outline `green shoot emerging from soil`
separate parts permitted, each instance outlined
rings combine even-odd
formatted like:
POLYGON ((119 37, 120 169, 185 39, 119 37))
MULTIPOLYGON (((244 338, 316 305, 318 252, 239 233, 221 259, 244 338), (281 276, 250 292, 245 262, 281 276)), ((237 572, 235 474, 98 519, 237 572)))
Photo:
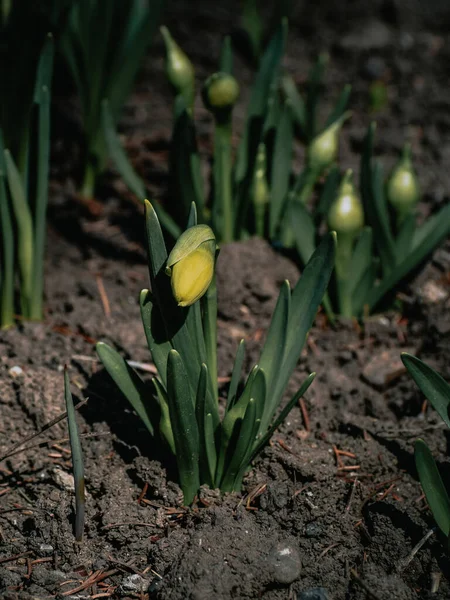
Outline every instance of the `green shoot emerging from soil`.
POLYGON ((220 416, 217 376, 217 297, 214 270, 216 251, 215 239, 209 226, 197 225, 195 206, 191 209, 188 228, 168 255, 157 215, 150 203, 146 202, 146 220, 151 291, 142 290, 140 300, 142 319, 148 345, 158 372, 153 381, 153 393, 115 350, 103 343, 97 344, 97 351, 107 371, 146 425, 151 435, 165 445, 168 453, 175 456, 185 503, 191 504, 202 484, 227 492, 239 490, 245 473, 253 460, 313 381, 315 374, 311 374, 279 413, 280 403, 326 289, 334 265, 335 243, 334 235, 327 234, 304 269, 302 276, 292 291, 287 281, 283 284, 260 358, 249 374, 243 387, 240 383, 245 354, 245 342, 241 341, 236 356, 223 417, 220 416))
MULTIPOLYGON (((415 442, 415 459, 420 481, 428 503, 438 526, 449 540, 450 531, 450 501, 445 484, 443 482, 435 461, 424 440, 420 439, 415 442)), ((403 352, 402 361, 417 385, 438 413, 446 425, 450 428, 450 417, 449 413, 450 403, 450 386, 439 374, 426 364, 414 356, 403 352)))

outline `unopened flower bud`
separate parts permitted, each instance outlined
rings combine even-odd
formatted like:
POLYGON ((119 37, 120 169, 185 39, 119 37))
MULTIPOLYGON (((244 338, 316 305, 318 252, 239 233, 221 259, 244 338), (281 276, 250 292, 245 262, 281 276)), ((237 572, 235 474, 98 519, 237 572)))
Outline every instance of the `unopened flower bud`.
POLYGON ((228 116, 239 96, 239 85, 237 81, 231 74, 219 72, 210 76, 206 81, 203 87, 202 94, 203 100, 206 108, 212 112, 217 119, 223 116, 228 116))
POLYGON ((358 196, 352 180, 353 173, 350 168, 346 173, 339 188, 336 200, 332 204, 328 214, 328 223, 330 230, 336 231, 339 244, 339 238, 345 236, 353 238, 360 232, 364 224, 364 215, 362 203, 358 196))
POLYGON ((166 51, 166 60, 165 64, 166 74, 170 83, 174 89, 176 94, 181 94, 185 97, 188 107, 192 106, 194 100, 195 86, 195 75, 194 68, 190 60, 187 56, 174 40, 166 26, 162 26, 160 30, 164 40, 166 51))
POLYGON ((166 272, 171 278, 172 292, 179 306, 184 307, 192 305, 205 294, 213 278, 216 247, 216 241, 212 229, 206 225, 196 225, 186 230, 178 239, 167 260, 166 272))
POLYGON ((390 203, 396 211, 398 218, 401 221, 410 213, 417 203, 419 199, 420 193, 418 181, 412 165, 410 146, 406 145, 403 150, 402 156, 392 171, 387 184, 387 197, 390 203))
POLYGON ((346 112, 326 129, 312 140, 308 149, 308 158, 309 166, 314 169, 321 172, 330 166, 337 158, 339 146, 339 136, 340 130, 345 120, 350 116, 351 112, 346 112))

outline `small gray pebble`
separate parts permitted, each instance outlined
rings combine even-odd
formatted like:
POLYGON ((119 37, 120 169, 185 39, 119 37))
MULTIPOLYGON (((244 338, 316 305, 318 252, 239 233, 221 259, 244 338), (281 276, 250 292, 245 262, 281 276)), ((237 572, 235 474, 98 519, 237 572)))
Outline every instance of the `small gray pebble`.
POLYGON ((38 550, 41 556, 47 556, 52 555, 54 551, 54 547, 52 545, 45 543, 41 543, 38 548, 38 550))
POLYGON ((138 594, 144 593, 148 590, 150 581, 146 579, 137 574, 132 574, 127 576, 122 580, 120 588, 124 595, 130 592, 140 593, 138 594))
POLYGON ((325 588, 320 587, 318 588, 312 588, 299 592, 297 596, 297 600, 328 600, 328 596, 327 592, 325 588))
POLYGON ((313 538, 321 536, 323 532, 322 528, 318 523, 314 522, 311 522, 306 525, 305 529, 305 533, 306 537, 313 538))
POLYGON ((284 542, 279 542, 269 551, 268 562, 269 569, 274 581, 283 584, 289 584, 299 577, 301 570, 301 560, 298 550, 293 544, 284 542))

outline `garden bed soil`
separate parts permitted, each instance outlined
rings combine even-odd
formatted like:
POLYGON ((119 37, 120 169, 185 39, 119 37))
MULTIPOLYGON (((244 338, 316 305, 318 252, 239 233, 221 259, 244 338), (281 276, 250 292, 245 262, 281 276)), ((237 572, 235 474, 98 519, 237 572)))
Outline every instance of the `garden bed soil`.
MULTIPOLYGON (((147 431, 114 386, 95 355, 94 342, 104 340, 141 365, 143 377, 150 379, 152 368, 141 325, 137 300, 140 290, 148 285, 141 208, 129 201, 112 173, 106 180, 100 214, 95 218, 72 199, 70 177, 76 166, 75 144, 56 132, 55 155, 59 161, 52 187, 46 271, 46 311, 44 323, 25 323, 0 333, 0 454, 43 427, 63 411, 63 367, 67 363, 76 401, 90 398, 79 410, 87 489, 85 540, 73 541, 74 507, 66 424, 62 420, 24 450, 0 464, 0 595, 12 599, 76 598, 241 599, 288 600, 449 599, 449 559, 442 536, 435 530, 416 554, 413 549, 435 525, 418 483, 413 456, 413 441, 424 436, 448 481, 450 473, 448 432, 401 367, 400 351, 413 352, 450 379, 450 246, 448 241, 402 293, 396 310, 369 318, 363 327, 352 321, 340 321, 334 330, 320 312, 288 389, 292 393, 312 370, 318 373, 301 406, 295 408, 245 478, 242 493, 223 496, 203 488, 193 508, 184 508, 173 469, 149 443, 147 431)), ((334 99, 345 82, 354 81, 354 117, 343 133, 342 164, 357 168, 357 156, 367 122, 367 69, 381 68, 388 85, 389 105, 376 116, 379 123, 377 149, 392 165, 408 127, 415 151, 420 181, 427 192, 420 209, 426 214, 447 200, 450 173, 443 168, 450 147, 446 69, 450 37, 428 32, 417 33, 377 18, 378 35, 369 43, 361 31, 365 22, 355 12, 337 34, 320 12, 311 14, 308 29, 297 14, 290 36, 286 66, 301 83, 313 56, 324 48, 332 53, 326 101, 334 99)), ((292 260, 274 252, 265 241, 254 239, 222 247, 218 263, 219 315, 219 370, 221 397, 225 396, 234 354, 241 337, 247 340, 246 373, 257 360, 282 281, 288 278, 294 285, 300 273, 292 260)), ((124 123, 125 140, 137 168, 151 180, 151 190, 163 198, 167 184, 166 158, 170 131, 170 100, 162 77, 161 41, 157 41, 136 92, 127 107, 124 123)), ((231 12, 220 12, 220 28, 200 2, 195 13, 184 11, 181 1, 167 19, 198 66, 199 77, 212 71, 211 53, 217 48, 221 28, 226 32, 233 22, 231 12)), ((203 153, 210 152, 210 122, 198 106, 203 153)), ((247 83, 250 71, 237 60, 237 71, 247 83)), ((244 103, 237 111, 236 129, 242 124, 244 103)))

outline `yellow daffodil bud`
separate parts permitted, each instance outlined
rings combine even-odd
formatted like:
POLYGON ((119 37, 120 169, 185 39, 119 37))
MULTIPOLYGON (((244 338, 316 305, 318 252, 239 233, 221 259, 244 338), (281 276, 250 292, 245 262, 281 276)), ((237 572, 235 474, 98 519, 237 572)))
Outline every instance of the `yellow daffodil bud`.
POLYGON ((339 146, 339 136, 340 130, 345 120, 352 114, 348 111, 312 140, 308 149, 308 162, 310 167, 320 172, 329 167, 337 158, 339 146))
POLYGON ((192 305, 205 294, 213 278, 216 247, 216 241, 212 229, 206 225, 197 225, 186 230, 178 239, 167 260, 166 272, 171 278, 172 292, 179 306, 184 307, 192 305))
POLYGON ((164 40, 166 51, 166 60, 165 64, 166 74, 170 83, 174 89, 176 94, 183 94, 189 107, 193 105, 195 90, 195 74, 193 65, 187 56, 174 40, 166 26, 162 26, 160 30, 164 40))
POLYGON ((231 74, 219 72, 210 76, 206 81, 203 87, 202 94, 203 100, 206 108, 212 112, 216 118, 227 117, 235 104, 239 96, 239 85, 237 81, 231 74))
POLYGON ((410 145, 405 145, 402 155, 397 164, 392 171, 387 184, 387 197, 390 203, 396 211, 399 221, 402 221, 413 209, 419 200, 420 192, 418 181, 412 165, 410 145))
POLYGON ((329 211, 328 216, 328 223, 330 230, 336 231, 339 244, 339 238, 345 236, 353 238, 360 232, 364 224, 364 215, 362 203, 357 194, 352 180, 353 174, 350 168, 346 173, 339 188, 338 194, 329 211))

